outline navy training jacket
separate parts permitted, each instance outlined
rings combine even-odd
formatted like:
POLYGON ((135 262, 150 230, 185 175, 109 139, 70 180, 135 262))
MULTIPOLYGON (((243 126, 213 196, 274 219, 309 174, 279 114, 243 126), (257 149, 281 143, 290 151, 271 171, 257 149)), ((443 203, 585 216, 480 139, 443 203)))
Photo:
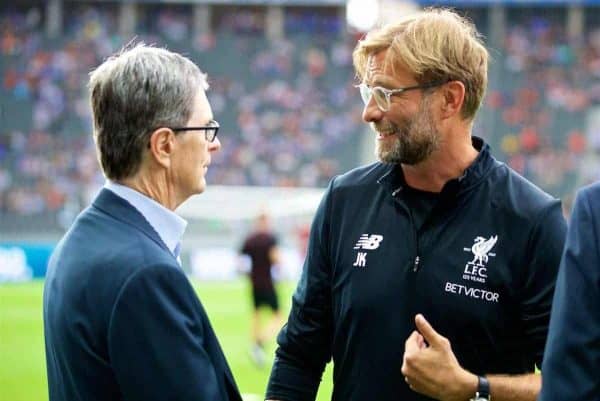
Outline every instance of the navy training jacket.
POLYGON ((267 390, 267 398, 288 401, 314 400, 325 364, 333 357, 334 381, 333 400, 415 401, 429 399, 410 390, 400 372, 405 341, 415 328, 414 316, 421 312, 439 333, 447 337, 460 364, 475 374, 499 373, 512 374, 532 372, 542 361, 556 276, 566 231, 566 226, 559 202, 492 157, 487 146, 478 138, 473 138, 474 146, 481 152, 463 176, 446 184, 435 207, 418 230, 413 226, 411 213, 403 197, 404 180, 400 166, 378 163, 356 169, 333 179, 321 202, 312 226, 308 252, 300 282, 294 295, 289 319, 279 335, 275 361, 267 390))

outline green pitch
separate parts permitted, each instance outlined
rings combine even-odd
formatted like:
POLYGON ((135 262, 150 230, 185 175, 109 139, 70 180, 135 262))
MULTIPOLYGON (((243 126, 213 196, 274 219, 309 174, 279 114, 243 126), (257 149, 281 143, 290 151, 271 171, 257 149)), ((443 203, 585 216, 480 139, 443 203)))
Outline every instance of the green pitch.
MULTIPOLYGON (((33 283, 0 285, 0 399, 14 401, 42 401, 48 399, 47 392, 42 321, 42 296, 43 282, 38 281, 33 283)), ((201 283, 194 285, 206 309, 229 362, 241 392, 245 394, 245 399, 249 401, 262 400, 270 370, 270 363, 262 369, 255 366, 249 356, 250 340, 249 332, 251 311, 249 289, 245 281, 228 283, 201 283)), ((331 365, 327 366, 317 399, 323 401, 330 399, 332 384, 331 365)), ((280 301, 287 315, 294 284, 284 284, 279 287, 280 301)), ((275 344, 273 341, 268 348, 269 361, 272 361, 275 344)))

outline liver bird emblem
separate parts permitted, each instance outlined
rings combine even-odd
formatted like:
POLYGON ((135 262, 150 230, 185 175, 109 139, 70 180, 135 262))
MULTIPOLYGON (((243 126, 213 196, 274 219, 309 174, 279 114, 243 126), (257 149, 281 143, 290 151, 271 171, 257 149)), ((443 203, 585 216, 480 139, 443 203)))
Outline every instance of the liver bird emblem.
MULTIPOLYGON (((484 266, 484 263, 487 263, 489 258, 488 255, 492 249, 495 245, 498 239, 497 234, 496 236, 492 236, 488 239, 480 236, 476 237, 475 242, 471 249, 474 255, 474 259, 469 263, 474 264, 480 266, 484 266)), ((494 254, 490 254, 491 256, 495 256, 494 254)))

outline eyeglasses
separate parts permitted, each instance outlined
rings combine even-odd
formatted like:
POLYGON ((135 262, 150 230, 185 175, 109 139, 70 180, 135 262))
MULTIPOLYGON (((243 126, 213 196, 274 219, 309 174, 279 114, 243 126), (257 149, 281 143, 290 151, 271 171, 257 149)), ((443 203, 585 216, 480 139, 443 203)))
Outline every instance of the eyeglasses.
POLYGON ((189 131, 194 130, 203 130, 205 133, 205 137, 206 141, 210 142, 214 142, 217 136, 218 131, 220 127, 219 123, 214 120, 210 120, 206 126, 190 127, 171 127, 170 129, 175 132, 189 131))
POLYGON ((364 83, 358 85, 362 100, 366 106, 369 102, 373 96, 379 109, 385 112, 389 111, 391 104, 390 96, 396 96, 409 90, 422 89, 426 89, 442 85, 448 81, 434 81, 429 83, 401 88, 393 89, 389 89, 379 86, 371 87, 364 83))

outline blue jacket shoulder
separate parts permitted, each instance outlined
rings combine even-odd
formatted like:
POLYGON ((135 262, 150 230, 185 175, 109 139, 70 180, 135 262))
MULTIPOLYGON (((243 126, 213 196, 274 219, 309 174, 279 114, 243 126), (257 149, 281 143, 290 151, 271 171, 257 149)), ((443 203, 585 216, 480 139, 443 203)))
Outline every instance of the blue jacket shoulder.
POLYGON ((537 186, 503 163, 499 163, 491 172, 488 182, 492 190, 497 187, 498 191, 494 191, 496 196, 492 197, 496 200, 497 205, 504 205, 512 210, 519 215, 525 217, 530 216, 536 216, 552 208, 560 206, 560 201, 537 186))
POLYGON ((333 189, 340 188, 349 187, 366 186, 376 184, 381 177, 393 169, 392 165, 379 162, 375 162, 370 164, 358 167, 334 178, 332 185, 333 189))
POLYGON ((583 187, 579 189, 578 194, 579 197, 584 197, 590 199, 600 199, 600 181, 588 185, 583 187))

